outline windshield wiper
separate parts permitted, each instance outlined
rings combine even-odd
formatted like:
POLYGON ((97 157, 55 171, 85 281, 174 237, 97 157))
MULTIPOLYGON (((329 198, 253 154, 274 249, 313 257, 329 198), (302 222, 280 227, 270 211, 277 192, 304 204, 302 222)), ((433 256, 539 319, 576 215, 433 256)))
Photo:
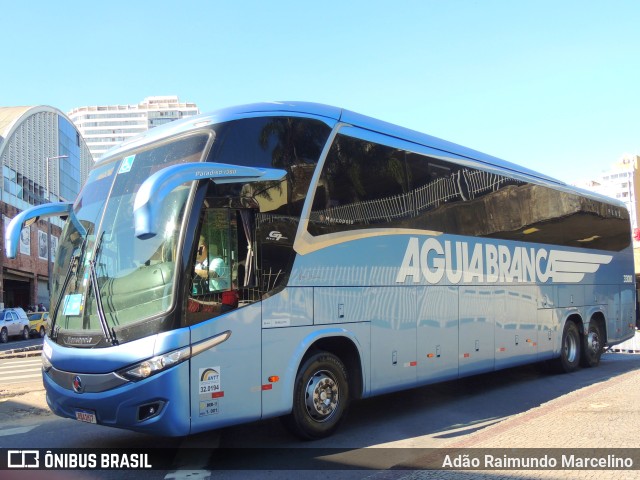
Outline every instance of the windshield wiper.
POLYGON ((104 338, 113 345, 119 345, 115 335, 115 330, 109 330, 109 326, 104 311, 99 289, 98 279, 96 271, 96 259, 98 258, 105 232, 103 230, 99 238, 95 248, 93 258, 89 261, 90 281, 93 292, 96 302, 97 312, 104 338))
MULTIPOLYGON (((56 319, 66 291, 72 275, 77 276, 78 270, 80 263, 83 258, 89 235, 87 234, 84 239, 81 247, 75 249, 72 255, 68 269, 54 309, 52 313, 51 334, 51 339, 56 341, 60 327, 56 327, 56 319)), ((89 260, 90 281, 93 293, 96 299, 97 311, 102 331, 105 339, 113 345, 118 345, 115 335, 115 331, 110 332, 104 311, 102 301, 99 292, 99 288, 95 265, 95 259, 89 260)), ((102 242, 104 231, 100 237, 97 245, 95 249, 94 258, 98 256, 102 242)))
POLYGON ((80 261, 83 256, 88 237, 86 234, 81 247, 74 249, 64 281, 54 309, 51 316, 51 339, 56 341, 60 327, 56 327, 56 323, 57 315, 65 293, 72 275, 72 274, 77 276, 77 271, 80 261))

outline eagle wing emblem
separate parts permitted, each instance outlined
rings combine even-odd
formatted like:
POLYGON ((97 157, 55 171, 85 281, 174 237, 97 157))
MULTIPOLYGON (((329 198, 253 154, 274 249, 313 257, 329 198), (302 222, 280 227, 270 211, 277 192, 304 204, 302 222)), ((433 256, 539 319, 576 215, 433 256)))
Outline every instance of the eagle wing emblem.
POLYGON ((548 275, 554 282, 563 283, 577 283, 582 281, 587 273, 595 273, 603 265, 609 264, 612 260, 614 256, 589 253, 558 251, 560 250, 551 250, 549 257, 549 266, 548 275))

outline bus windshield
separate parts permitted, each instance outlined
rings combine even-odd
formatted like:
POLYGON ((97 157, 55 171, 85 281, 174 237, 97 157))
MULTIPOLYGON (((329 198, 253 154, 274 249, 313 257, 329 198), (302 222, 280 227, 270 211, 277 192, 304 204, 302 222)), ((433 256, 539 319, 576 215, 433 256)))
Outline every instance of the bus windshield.
POLYGON ((166 200, 161 219, 162 230, 154 239, 140 240, 135 236, 132 218, 134 197, 141 183, 156 171, 172 164, 201 161, 211 133, 201 133, 177 139, 139 152, 118 157, 94 168, 74 206, 75 215, 86 231, 83 236, 72 222, 67 222, 61 236, 54 274, 55 282, 52 292, 52 306, 56 306, 55 318, 57 330, 71 331, 108 331, 113 334, 119 328, 141 319, 166 312, 173 303, 176 249, 190 187, 185 185, 173 191, 166 200))

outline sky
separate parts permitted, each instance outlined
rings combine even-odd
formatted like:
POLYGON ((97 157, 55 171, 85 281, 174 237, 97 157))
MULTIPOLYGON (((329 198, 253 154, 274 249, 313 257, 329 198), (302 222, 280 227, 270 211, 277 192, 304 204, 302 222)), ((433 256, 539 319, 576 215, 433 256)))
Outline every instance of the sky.
POLYGON ((464 145, 569 182, 594 178, 626 153, 640 154, 640 3, 636 0, 355 0, 325 1, 111 0, 107 2, 29 0, 22 2, 6 2, 0 10, 3 66, 0 70, 0 106, 50 105, 66 113, 75 107, 93 105, 136 104, 148 96, 177 95, 183 101, 195 102, 203 113, 234 105, 266 101, 310 101, 341 107, 464 145))

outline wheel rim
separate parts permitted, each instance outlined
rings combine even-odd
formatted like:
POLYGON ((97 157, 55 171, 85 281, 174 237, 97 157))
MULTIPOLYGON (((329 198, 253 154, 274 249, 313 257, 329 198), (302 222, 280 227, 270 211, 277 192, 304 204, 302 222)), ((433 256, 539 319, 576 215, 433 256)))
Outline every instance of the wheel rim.
POLYGON ((330 372, 324 371, 319 371, 312 375, 307 385, 306 390, 306 399, 305 403, 306 409, 310 417, 317 422, 326 422, 336 413, 339 403, 339 393, 338 384, 335 378, 330 372))
POLYGON ((0 338, 1 338, 3 343, 6 343, 8 339, 8 334, 6 330, 3 330, 0 334, 0 338))
POLYGON ((589 348, 592 353, 592 354, 597 355, 599 352, 601 347, 599 335, 597 331, 590 331, 588 335, 587 342, 589 348))
POLYGON ((566 360, 570 363, 575 362, 577 357, 578 351, 578 343, 574 335, 570 334, 566 336, 564 348, 566 360))

